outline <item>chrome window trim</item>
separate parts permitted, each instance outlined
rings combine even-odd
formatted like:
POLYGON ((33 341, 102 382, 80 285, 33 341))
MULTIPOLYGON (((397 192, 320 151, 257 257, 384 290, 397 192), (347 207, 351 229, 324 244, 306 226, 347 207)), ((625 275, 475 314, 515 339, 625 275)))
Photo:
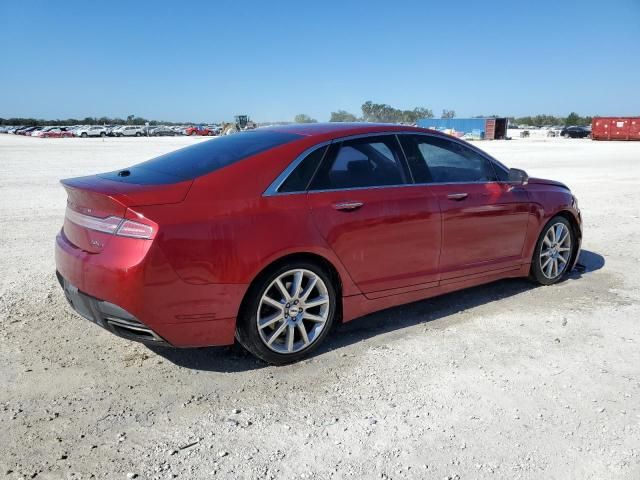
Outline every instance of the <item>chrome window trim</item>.
MULTIPOLYGON (((504 165, 477 147, 452 136, 437 135, 429 132, 400 130, 394 131, 372 132, 339 137, 313 145, 297 156, 287 167, 269 186, 262 195, 263 197, 293 195, 307 193, 315 193, 358 190, 389 188, 424 186, 479 184, 509 184, 509 181, 501 181, 497 179, 493 181, 435 182, 410 183, 387 185, 318 190, 305 190, 293 192, 278 192, 278 190, 292 172, 305 158, 316 150, 338 142, 361 138, 390 135, 395 137, 403 156, 403 160, 406 164, 406 156, 398 136, 408 134, 448 140, 470 149, 488 161, 494 168, 508 169, 504 165)), ((413 181, 413 173, 407 164, 412 179, 413 181)))

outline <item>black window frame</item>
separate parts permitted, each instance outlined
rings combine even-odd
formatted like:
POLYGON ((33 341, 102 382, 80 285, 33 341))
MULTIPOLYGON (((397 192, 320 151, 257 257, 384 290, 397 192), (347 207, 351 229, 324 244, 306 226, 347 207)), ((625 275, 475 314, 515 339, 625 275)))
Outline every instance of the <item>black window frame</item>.
POLYGON ((508 178, 509 168, 496 159, 474 146, 461 141, 454 137, 450 138, 425 132, 413 131, 399 131, 395 132, 380 132, 361 134, 338 138, 328 141, 322 142, 310 147, 293 160, 289 165, 269 186, 262 195, 265 196, 287 195, 327 191, 345 191, 362 189, 399 187, 406 186, 444 185, 448 183, 429 181, 415 181, 416 175, 407 157, 401 138, 403 135, 408 137, 415 136, 448 140, 470 150, 489 162, 494 172, 495 180, 491 181, 461 182, 452 182, 448 184, 477 183, 509 183, 508 178), (394 136, 397 147, 400 153, 400 161, 407 177, 407 183, 394 185, 342 188, 326 190, 309 190, 311 185, 321 165, 331 156, 327 154, 332 147, 346 141, 363 138, 380 136, 394 136), (326 148, 324 155, 310 179, 305 190, 286 192, 280 192, 279 190, 296 168, 312 154, 320 148, 326 148))

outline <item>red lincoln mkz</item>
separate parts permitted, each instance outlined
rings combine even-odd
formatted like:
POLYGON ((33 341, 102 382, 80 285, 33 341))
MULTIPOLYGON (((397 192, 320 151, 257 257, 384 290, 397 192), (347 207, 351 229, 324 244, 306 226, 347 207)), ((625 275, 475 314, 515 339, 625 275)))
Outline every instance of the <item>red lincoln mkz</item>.
POLYGON ((522 170, 510 169, 472 145, 438 132, 412 127, 369 124, 313 124, 257 129, 200 143, 119 171, 61 181, 69 195, 65 221, 56 243, 57 276, 70 303, 79 314, 118 335, 145 343, 187 347, 232 344, 236 338, 244 347, 267 362, 278 364, 298 360, 319 345, 335 322, 345 322, 374 311, 503 278, 528 276, 545 286, 559 281, 574 266, 579 253, 582 226, 576 199, 565 185, 554 181, 530 178, 522 170))

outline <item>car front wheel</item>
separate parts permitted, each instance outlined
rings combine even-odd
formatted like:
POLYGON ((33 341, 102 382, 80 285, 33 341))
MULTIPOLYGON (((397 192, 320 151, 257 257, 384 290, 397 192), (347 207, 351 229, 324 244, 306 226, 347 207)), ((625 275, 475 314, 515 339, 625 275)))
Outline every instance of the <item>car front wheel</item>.
POLYGON ((573 229, 567 219, 560 216, 556 216, 549 221, 543 229, 537 242, 532 261, 531 270, 531 277, 537 282, 543 285, 550 285, 559 281, 569 272, 570 266, 572 259, 574 243, 575 242, 573 229))
POLYGON ((335 320, 337 308, 337 295, 331 277, 325 269, 313 263, 297 262, 293 264, 283 265, 257 281, 250 290, 242 312, 238 319, 236 336, 240 344, 257 357, 271 364, 280 365, 297 361, 306 356, 321 343, 330 330, 335 320))

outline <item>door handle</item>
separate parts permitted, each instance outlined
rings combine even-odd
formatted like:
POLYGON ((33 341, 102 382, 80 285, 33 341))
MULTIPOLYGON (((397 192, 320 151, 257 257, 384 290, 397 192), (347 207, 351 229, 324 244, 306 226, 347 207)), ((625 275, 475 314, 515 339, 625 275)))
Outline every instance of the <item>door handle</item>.
POLYGON ((468 197, 468 193, 451 193, 453 194, 448 194, 447 197, 450 200, 456 201, 460 201, 465 199, 468 197))
POLYGON ((333 204, 333 208, 337 210, 344 211, 353 211, 358 209, 364 205, 364 203, 363 202, 355 201, 344 201, 346 202, 341 202, 333 204))

